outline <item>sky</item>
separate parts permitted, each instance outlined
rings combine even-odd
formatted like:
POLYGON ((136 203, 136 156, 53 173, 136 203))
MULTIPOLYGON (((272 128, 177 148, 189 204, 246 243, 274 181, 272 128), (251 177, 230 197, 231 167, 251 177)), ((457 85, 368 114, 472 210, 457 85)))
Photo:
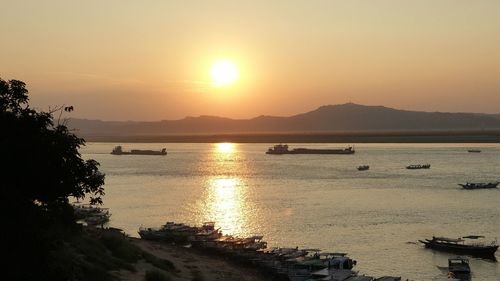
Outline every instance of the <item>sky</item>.
POLYGON ((369 105, 379 105, 410 110, 500 113, 500 0, 349 0, 223 1, 159 0, 139 1, 117 0, 56 1, 0 0, 0 78, 26 81, 30 92, 32 105, 41 109, 62 105, 72 105, 76 108, 71 117, 108 120, 151 120, 180 119, 186 116, 213 115, 235 118, 247 118, 263 115, 287 116, 312 110, 322 105, 352 102, 369 105), (237 80, 225 86, 215 85, 211 73, 212 66, 219 60, 230 61, 237 69, 237 80))

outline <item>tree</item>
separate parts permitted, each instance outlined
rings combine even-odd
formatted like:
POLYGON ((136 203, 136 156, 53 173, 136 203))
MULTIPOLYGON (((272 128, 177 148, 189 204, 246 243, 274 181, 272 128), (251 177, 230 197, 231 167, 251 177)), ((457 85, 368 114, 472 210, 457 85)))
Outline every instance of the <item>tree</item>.
MULTIPOLYGON (((0 180, 2 215, 9 228, 3 235, 10 251, 23 252, 23 261, 28 263, 31 268, 25 268, 30 272, 21 272, 25 280, 36 278, 40 280, 40 273, 47 270, 50 251, 59 245, 59 238, 76 225, 69 199, 71 197, 82 199, 88 196, 92 204, 101 204, 104 193, 104 174, 98 170, 99 163, 94 160, 83 160, 78 150, 86 142, 70 131, 60 119, 55 121, 53 115, 55 111, 48 112, 38 111, 29 106, 28 91, 24 82, 16 80, 7 81, 0 79, 0 146, 1 176, 0 180)), ((74 107, 66 107, 63 111, 71 111, 74 107)), ((12 270, 18 265, 14 258, 12 270)), ((62 112, 63 108, 57 109, 62 112)))

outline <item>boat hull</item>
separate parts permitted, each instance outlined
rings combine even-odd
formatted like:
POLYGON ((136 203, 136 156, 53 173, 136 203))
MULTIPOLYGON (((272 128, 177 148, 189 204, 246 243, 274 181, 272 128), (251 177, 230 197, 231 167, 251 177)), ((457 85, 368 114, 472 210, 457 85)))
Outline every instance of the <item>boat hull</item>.
POLYGON ((474 189, 488 189, 497 188, 499 184, 500 183, 488 183, 490 184, 478 185, 474 185, 462 184, 458 184, 461 186, 465 189, 471 190, 474 189))
POLYGON ((266 154, 272 154, 276 155, 287 154, 354 154, 355 152, 354 150, 350 150, 338 149, 340 150, 334 149, 292 149, 294 150, 284 151, 267 151, 266 154))
POLYGON ((117 155, 158 155, 162 156, 163 155, 167 155, 167 152, 155 151, 133 151, 129 152, 113 152, 110 154, 117 155))
POLYGON ((497 245, 480 247, 476 246, 456 244, 450 243, 438 243, 427 240, 426 241, 418 240, 424 244, 426 248, 428 248, 440 251, 461 254, 465 254, 478 257, 494 258, 497 250, 499 246, 497 245))

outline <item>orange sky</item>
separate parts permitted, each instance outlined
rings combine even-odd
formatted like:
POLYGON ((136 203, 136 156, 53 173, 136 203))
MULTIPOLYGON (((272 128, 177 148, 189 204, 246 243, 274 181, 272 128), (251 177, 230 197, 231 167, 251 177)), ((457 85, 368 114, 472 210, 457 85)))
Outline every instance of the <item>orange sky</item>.
POLYGON ((337 1, 331 0, 287 1, 127 1, 123 0, 107 1, 6 1, 0 4, 0 78, 27 81, 32 97, 32 103, 44 109, 51 105, 72 104, 76 109, 72 116, 110 120, 146 120, 177 119, 189 115, 216 115, 237 118, 245 118, 261 115, 289 115, 314 109, 321 105, 351 102, 430 111, 500 112, 500 1, 492 0, 337 1), (214 87, 210 77, 210 66, 219 59, 231 60, 238 67, 239 79, 229 87, 214 87))

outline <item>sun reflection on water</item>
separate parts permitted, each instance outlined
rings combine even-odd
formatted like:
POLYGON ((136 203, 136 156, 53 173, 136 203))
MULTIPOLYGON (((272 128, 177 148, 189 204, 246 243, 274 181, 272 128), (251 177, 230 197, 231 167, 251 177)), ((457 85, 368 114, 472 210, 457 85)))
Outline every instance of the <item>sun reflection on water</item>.
POLYGON ((216 226, 220 227, 225 234, 244 235, 248 233, 248 221, 251 215, 248 200, 248 186, 246 181, 241 175, 246 173, 247 168, 242 162, 237 149, 237 145, 232 143, 216 143, 212 151, 208 156, 212 167, 207 172, 207 177, 204 182, 205 188, 200 201, 199 221, 216 221, 216 226))
POLYGON ((222 143, 217 143, 216 146, 216 152, 219 154, 232 154, 236 152, 236 145, 233 143, 229 143, 226 142, 222 143))
POLYGON ((240 233, 244 232, 243 227, 246 223, 246 206, 245 202, 246 192, 246 187, 239 179, 233 178, 213 178, 208 181, 208 190, 206 200, 207 214, 209 219, 216 221, 217 225, 222 228, 225 233, 232 234, 240 233))

